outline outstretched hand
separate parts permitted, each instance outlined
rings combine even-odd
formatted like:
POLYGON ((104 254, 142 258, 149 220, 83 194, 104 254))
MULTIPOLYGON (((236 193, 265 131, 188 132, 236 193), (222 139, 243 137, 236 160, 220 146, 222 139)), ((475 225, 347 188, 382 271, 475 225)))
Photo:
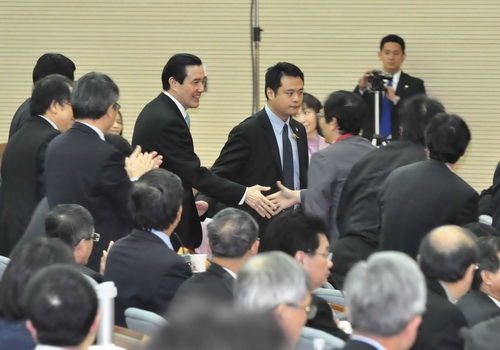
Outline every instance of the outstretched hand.
POLYGON ((277 209, 276 214, 283 210, 288 208, 296 204, 300 203, 300 191, 291 190, 286 187, 279 181, 277 181, 277 186, 279 191, 267 196, 267 199, 270 200, 277 209))
POLYGON ((247 193, 245 199, 245 203, 255 210, 259 215, 263 217, 270 218, 277 213, 276 210, 275 205, 270 202, 261 192, 264 191, 269 191, 271 187, 267 187, 258 185, 256 185, 247 188, 247 193))

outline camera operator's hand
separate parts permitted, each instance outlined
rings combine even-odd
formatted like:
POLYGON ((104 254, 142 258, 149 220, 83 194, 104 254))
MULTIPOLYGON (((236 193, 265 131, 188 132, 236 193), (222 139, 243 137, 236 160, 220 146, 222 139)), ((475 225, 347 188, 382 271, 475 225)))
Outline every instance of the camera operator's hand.
POLYGON ((368 85, 368 78, 374 70, 375 69, 369 69, 363 74, 358 83, 359 88, 360 90, 364 90, 367 89, 368 85))
POLYGON ((393 104, 397 104, 398 103, 400 98, 395 93, 395 91, 393 87, 391 86, 386 86, 386 96, 393 104))

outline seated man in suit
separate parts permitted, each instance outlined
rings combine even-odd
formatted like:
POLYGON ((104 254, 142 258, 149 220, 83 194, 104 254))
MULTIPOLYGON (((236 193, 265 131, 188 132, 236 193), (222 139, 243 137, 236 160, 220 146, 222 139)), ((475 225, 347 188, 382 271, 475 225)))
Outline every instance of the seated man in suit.
POLYGON ((478 323, 500 315, 500 237, 494 236, 490 237, 482 237, 478 239, 479 255, 479 269, 476 270, 470 291, 458 301, 457 305, 464 314, 470 327, 478 323))
POLYGON ((2 183, 0 190, 0 255, 8 256, 24 232, 37 205, 45 194, 45 158, 48 145, 51 140, 61 133, 69 129, 73 122, 73 113, 70 101, 71 99, 72 81, 61 75, 50 75, 37 81, 32 94, 30 107, 33 117, 29 118, 22 129, 17 132, 10 140, 3 155, 1 171, 2 183))
POLYGON ((345 286, 346 304, 348 317, 353 329, 351 340, 345 345, 344 350, 376 350, 380 349, 391 350, 408 350, 415 340, 418 328, 425 310, 426 296, 425 280, 416 262, 403 253, 397 252, 379 252, 370 256, 366 262, 359 262, 351 270, 347 276, 345 286))
POLYGON ((478 220, 478 194, 473 188, 455 173, 453 169, 458 160, 464 153, 470 140, 470 131, 465 121, 458 116, 444 113, 439 113, 430 120, 425 130, 425 139, 430 159, 401 167, 391 173, 379 191, 379 201, 381 221, 379 248, 383 250, 394 250, 403 251, 416 259, 418 247, 424 236, 431 230, 442 225, 452 224, 461 226, 478 220))
POLYGON ((259 245, 258 236, 258 226, 254 219, 247 213, 241 210, 232 208, 226 208, 215 215, 213 219, 208 225, 208 237, 210 248, 212 254, 211 263, 206 272, 196 274, 181 285, 177 291, 175 299, 192 298, 193 296, 204 297, 228 302, 232 302, 233 298, 234 281, 242 265, 251 257, 257 254, 259 245))
MULTIPOLYGON (((321 220, 317 217, 306 214, 298 208, 297 210, 288 211, 277 217, 270 223, 261 241, 261 251, 271 251, 276 250, 284 252, 294 258, 298 263, 304 267, 310 279, 312 290, 319 288, 326 283, 328 277, 332 266, 329 241, 325 233, 325 227, 321 220)), ((314 318, 310 319, 307 324, 308 327, 315 328, 324 331, 342 339, 348 338, 348 335, 338 328, 331 309, 328 303, 322 298, 312 295, 313 302, 317 307, 318 311, 314 318)))
POLYGON ((182 183, 178 176, 163 169, 154 169, 141 176, 133 185, 128 201, 134 228, 130 234, 116 242, 112 247, 108 255, 103 280, 115 282, 118 292, 115 302, 115 321, 117 325, 125 326, 124 311, 130 307, 140 308, 160 314, 165 313, 175 293, 180 285, 191 276, 191 270, 185 260, 174 251, 172 246, 171 237, 181 218, 183 191, 182 183))
POLYGON ((235 303, 237 308, 255 311, 273 311, 283 329, 293 344, 298 342, 301 331, 307 320, 313 318, 316 312, 316 308, 311 302, 310 285, 308 276, 302 267, 291 257, 281 252, 274 251, 259 254, 247 261, 239 272, 235 287, 235 303))
POLYGON ((98 323, 98 304, 96 292, 83 275, 75 269, 69 266, 59 264, 47 267, 39 271, 28 284, 23 298, 27 316, 27 327, 38 344, 35 350, 50 349, 73 349, 86 350, 93 344, 96 335, 98 323))
POLYGON ((461 328, 468 326, 463 314, 455 304, 470 288, 474 273, 477 268, 478 254, 477 246, 473 236, 461 227, 449 225, 437 228, 430 232, 423 240, 419 249, 419 264, 427 282, 427 299, 426 310, 423 316, 415 344, 413 345, 412 350, 442 350, 463 349, 463 340, 460 334, 461 328))
MULTIPOLYGON (((404 40, 399 36, 394 34, 390 34, 381 39, 378 57, 382 64, 384 72, 392 74, 392 81, 386 82, 385 91, 381 96, 379 102, 380 118, 379 120, 380 136, 386 139, 395 139, 399 138, 400 132, 400 117, 399 108, 405 99, 418 94, 425 94, 424 80, 414 77, 402 72, 401 67, 406 57, 404 40)), ((373 71, 370 70, 364 73, 354 91, 362 96, 369 109, 368 117, 363 124, 363 136, 370 140, 374 135, 375 129, 374 125, 375 113, 374 115, 375 96, 370 87, 369 78, 373 71)))
POLYGON ((498 334, 500 327, 500 315, 490 320, 479 323, 470 329, 463 329, 462 333, 465 339, 465 345, 464 350, 498 350, 498 334))

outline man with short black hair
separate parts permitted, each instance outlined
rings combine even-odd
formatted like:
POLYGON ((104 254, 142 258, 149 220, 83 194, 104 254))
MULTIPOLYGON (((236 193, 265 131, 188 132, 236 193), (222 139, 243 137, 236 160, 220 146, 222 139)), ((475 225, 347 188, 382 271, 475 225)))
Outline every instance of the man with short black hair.
POLYGON ((98 324, 98 303, 95 291, 82 274, 72 267, 65 265, 52 265, 39 271, 29 282, 24 297, 24 302, 27 319, 27 327, 38 344, 35 350, 49 349, 86 350, 94 341, 98 324))

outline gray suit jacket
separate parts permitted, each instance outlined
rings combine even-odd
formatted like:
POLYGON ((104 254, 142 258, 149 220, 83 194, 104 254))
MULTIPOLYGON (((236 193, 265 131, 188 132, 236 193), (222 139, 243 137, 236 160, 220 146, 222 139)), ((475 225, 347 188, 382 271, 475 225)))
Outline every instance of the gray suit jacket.
POLYGON ((478 290, 471 290, 456 303, 464 315, 470 327, 474 326, 476 324, 490 319, 495 317, 500 316, 500 309, 488 295, 478 290))
POLYGON ((308 213, 316 215, 322 218, 328 229, 330 243, 335 242, 338 238, 338 230, 336 222, 336 217, 338 204, 344 183, 353 165, 367 153, 375 148, 369 141, 360 136, 350 136, 339 141, 312 155, 308 173, 308 189, 301 191, 301 198, 305 211, 308 213))

